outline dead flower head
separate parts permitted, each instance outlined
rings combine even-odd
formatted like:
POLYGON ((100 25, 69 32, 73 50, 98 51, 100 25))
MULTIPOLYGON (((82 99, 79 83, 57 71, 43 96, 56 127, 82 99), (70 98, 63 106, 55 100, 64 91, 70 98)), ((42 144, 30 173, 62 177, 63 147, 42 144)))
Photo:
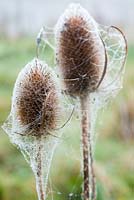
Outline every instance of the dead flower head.
POLYGON ((59 105, 59 96, 58 85, 56 81, 56 78, 51 69, 45 64, 37 59, 34 59, 33 61, 26 65, 26 66, 20 73, 16 82, 13 94, 12 107, 12 111, 14 123, 18 122, 19 124, 23 129, 21 134, 24 135, 28 134, 33 135, 40 136, 50 132, 54 130, 57 126, 58 119, 60 106, 59 105))

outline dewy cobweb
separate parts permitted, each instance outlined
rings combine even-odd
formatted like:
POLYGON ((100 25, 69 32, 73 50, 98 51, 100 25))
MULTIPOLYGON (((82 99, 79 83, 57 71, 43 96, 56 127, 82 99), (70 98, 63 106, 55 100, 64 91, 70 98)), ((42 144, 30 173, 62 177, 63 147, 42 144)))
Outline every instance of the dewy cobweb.
MULTIPOLYGON (((90 103, 89 103, 91 118, 91 126, 92 140, 93 144, 94 144, 96 140, 95 127, 96 121, 98 114, 99 110, 100 110, 105 107, 108 103, 110 101, 116 96, 122 87, 123 79, 123 77, 125 69, 124 67, 126 59, 127 51, 127 45, 126 40, 122 32, 117 28, 113 26, 105 26, 98 24, 91 16, 91 21, 93 20, 95 24, 96 29, 91 31, 95 33, 98 32, 103 43, 106 52, 107 60, 106 72, 104 77, 101 83, 98 88, 94 92, 90 94, 90 103)), ((77 4, 71 4, 67 10, 67 12, 66 10, 67 16, 65 16, 65 20, 71 15, 75 12, 76 13, 77 13, 77 9, 75 8, 81 8, 81 6, 77 4)), ((43 31, 45 37, 48 33, 48 29, 51 33, 51 37, 55 37, 53 35, 55 31, 55 29, 51 29, 44 28, 43 31)), ((76 104, 79 102, 72 98, 72 101, 68 102, 68 100, 64 100, 66 101, 65 105, 68 104, 68 105, 72 103, 76 104)), ((49 39, 47 42, 47 37, 42 41, 46 44, 50 44, 50 43, 49 39)), ((55 72, 59 74, 57 70, 58 67, 55 67, 55 72)), ((59 27, 56 26, 56 32, 58 28, 61 28, 59 22, 59 27)), ((79 106, 76 105, 76 108, 79 109, 79 106)), ((63 95, 64 93, 64 86, 63 88, 63 95)), ((54 52, 55 52, 55 48, 53 47, 54 52)), ((50 48, 52 48, 52 45, 50 45, 50 48)), ((78 67, 76 66, 72 66, 76 68, 78 67)), ((82 38, 79 39, 82 41, 82 38)), ((87 59, 90 59, 90 55, 89 58, 87 59)), ((82 62, 86 62, 86 59, 85 61, 82 62)), ((63 23, 62 20, 61 23, 63 23)), ((104 68, 104 63, 103 66, 104 68)), ((70 98, 69 96, 68 99, 70 98)))
POLYGON ((125 37, 121 31, 117 28, 113 26, 107 27, 109 26, 105 26, 98 24, 98 30, 102 39, 104 43, 107 55, 107 67, 105 75, 103 80, 99 87, 95 92, 91 94, 92 101, 90 106, 92 118, 92 126, 91 124, 92 133, 94 140, 93 142, 95 142, 95 130, 94 132, 97 116, 98 111, 106 106, 110 100, 116 96, 122 87, 123 81, 123 77, 125 70, 125 65, 127 53, 127 43, 125 37))
MULTIPOLYGON (((105 107, 112 98, 115 97, 122 87, 123 78, 124 72, 124 66, 126 59, 127 49, 127 45, 126 40, 122 32, 117 28, 113 26, 105 26, 98 24, 95 20, 96 28, 93 32, 98 32, 103 43, 103 45, 106 51, 107 61, 106 73, 100 85, 95 91, 90 94, 90 103, 89 103, 91 118, 91 126, 92 142, 95 143, 96 137, 95 132, 95 128, 98 111, 105 107)), ((47 138, 43 136, 39 142, 33 137, 27 137, 17 134, 15 130, 14 132, 12 111, 7 120, 3 126, 3 129, 6 131, 10 138, 12 143, 16 144, 20 149, 28 163, 30 164, 34 172, 36 178, 37 184, 37 189, 39 194, 40 192, 38 186, 39 181, 37 174, 37 157, 38 157, 37 153, 40 145, 41 147, 41 156, 43 168, 42 175, 43 180, 45 176, 45 181, 42 180, 44 184, 44 192, 46 189, 46 187, 51 160, 58 140, 54 137, 48 136, 47 138)), ((55 53, 55 44, 51 43, 51 41, 54 41, 55 28, 51 29, 44 27, 38 35, 39 51, 39 55, 41 51, 47 51, 46 46, 47 44, 55 53)), ((72 108, 72 102, 76 104, 76 108, 79 110, 78 101, 72 97, 73 98, 67 97, 63 97, 65 106, 64 110, 72 108)), ((71 6, 71 12, 73 12, 73 8, 77 5, 75 4, 71 4, 67 12, 69 12, 71 6)), ((57 71, 57 67, 54 69, 59 77, 59 72, 57 71)), ((75 199, 75 197, 70 195, 69 199, 75 199)), ((62 91, 63 95, 65 96, 64 88, 63 86, 62 91)), ((21 130, 25 129, 27 127, 21 127, 21 130)), ((59 191, 60 196, 62 194, 62 190, 61 193, 59 191)), ((70 144, 70 145, 72 149, 72 145, 70 144)), ((82 7, 78 5, 76 6, 82 7)))
MULTIPOLYGON (((127 43, 125 37, 121 31, 121 30, 113 26, 105 26, 98 24, 91 16, 90 20, 95 24, 95 30, 89 30, 93 33, 99 32, 98 33, 102 41, 106 54, 105 56, 104 54, 104 50, 102 51, 103 55, 100 55, 105 57, 105 62, 107 59, 106 66, 106 71, 102 81, 98 88, 93 92, 90 95, 90 100, 89 104, 91 117, 91 127, 92 141, 94 144, 96 139, 95 128, 96 120, 98 115, 98 111, 105 107, 108 103, 110 101, 115 97, 122 87, 124 71, 125 69, 124 67, 126 59, 127 51, 127 43)), ((71 4, 67 10, 65 12, 64 17, 61 17, 61 20, 56 27, 56 32, 60 33, 63 21, 69 18, 69 16, 77 14, 81 10, 84 8, 81 9, 81 5, 77 4, 71 4)), ((50 31, 52 38, 55 31, 55 29, 50 31)), ((72 97, 73 101, 73 103, 77 104, 79 102, 72 97)), ((89 57, 85 60, 82 61, 86 63, 88 59, 89 61, 91 55, 89 55, 89 57)), ((46 35, 45 32, 48 33, 48 29, 44 30, 44 35, 46 35)), ((80 41, 84 43, 84 39, 80 38, 79 42, 80 41)), ((77 69, 77 65, 73 65, 72 67, 76 69, 77 69)), ((70 47, 70 51, 73 51, 73 47, 70 47)), ((55 68, 55 69, 56 73, 58 67, 55 68)), ((79 109, 79 105, 75 107, 79 109)), ((56 41, 59 36, 58 34, 56 39, 56 41)), ((87 10, 83 12, 87 13, 87 10)), ((50 44, 47 41, 46 44, 50 44)), ((64 92, 64 86, 63 88, 63 94, 64 92)), ((54 47, 53 49, 55 51, 56 51, 54 47)), ((104 67, 104 62, 103 64, 103 69, 104 67)), ((44 43, 46 39, 47 38, 45 38, 44 43)), ((87 20, 86 16, 85 17, 87 20)), ((59 76, 59 71, 58 74, 59 76)))
MULTIPOLYGON (((91 101, 89 106, 90 106, 92 117, 92 132, 93 134, 98 111, 102 108, 104 108, 106 104, 107 105, 109 101, 116 96, 122 87, 123 81, 123 77, 125 69, 125 64, 127 52, 127 43, 125 37, 122 32, 121 30, 116 27, 112 26, 105 26, 97 23, 91 16, 91 20, 95 25, 95 30, 91 31, 95 33, 98 32, 103 43, 106 53, 107 61, 106 72, 102 81, 98 88, 92 93, 90 95, 91 101)), ((76 9, 80 10, 82 5, 78 4, 71 4, 67 10, 65 12, 64 17, 61 17, 61 22, 58 23, 58 28, 56 24, 56 31, 56 32, 60 32, 57 29, 61 29, 61 25, 63 22, 63 20, 65 20, 75 13, 79 13, 80 12, 76 9)), ((51 30, 51 35, 54 34, 55 30, 51 30)), ((56 72, 58 67, 56 67, 55 70, 56 72)), ((87 13, 87 10, 83 12, 87 13)), ((77 66, 73 66, 73 67, 77 68, 77 66)), ((82 41, 82 38, 79 39, 82 41)), ((46 32, 47 34, 47 30, 46 28, 46 32)), ((54 47, 54 51, 56 51, 55 49, 54 47)), ((89 58, 90 60, 90 56, 89 54, 89 58)), ((103 67, 104 69, 104 65, 103 63, 103 67)), ((86 59, 85 61, 82 62, 86 62, 86 59)), ((86 18, 86 13, 85 16, 86 18)), ((104 55, 104 50, 103 53, 104 55)))
POLYGON ((15 85, 13 93, 12 102, 11 112, 8 118, 4 124, 3 128, 8 135, 12 143, 16 145, 20 149, 26 160, 30 165, 34 173, 36 180, 36 184, 38 195, 38 200, 44 200, 46 197, 46 191, 48 175, 53 154, 56 146, 58 142, 58 138, 61 134, 59 130, 56 131, 57 124, 59 124, 58 116, 58 112, 61 111, 59 104, 60 93, 57 80, 51 69, 43 62, 37 59, 34 59, 24 67, 18 76, 15 85), (44 117, 45 117, 53 123, 49 124, 44 117), (52 106, 54 106, 54 111, 52 107, 52 106))

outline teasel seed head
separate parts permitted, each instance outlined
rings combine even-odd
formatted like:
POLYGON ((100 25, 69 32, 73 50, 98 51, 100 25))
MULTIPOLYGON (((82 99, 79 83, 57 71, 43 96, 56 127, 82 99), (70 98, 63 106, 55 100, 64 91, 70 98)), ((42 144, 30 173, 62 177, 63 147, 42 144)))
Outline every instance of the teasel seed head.
POLYGON ((96 88, 98 84, 102 74, 104 66, 105 60, 104 51, 104 47, 101 39, 98 32, 97 24, 87 11, 78 4, 71 4, 69 7, 61 17, 57 23, 55 30, 56 40, 56 55, 57 65, 59 66, 61 75, 65 89, 70 95, 77 96, 81 96, 90 92, 93 92, 96 88))
POLYGON ((19 124, 19 127, 22 127, 21 135, 26 135, 39 136, 44 135, 56 129, 59 119, 60 104, 59 103, 59 90, 55 75, 49 67, 41 61, 37 60, 39 59, 34 59, 33 61, 26 65, 22 71, 20 73, 16 82, 13 94, 12 105, 12 110, 14 124, 15 123, 19 124))

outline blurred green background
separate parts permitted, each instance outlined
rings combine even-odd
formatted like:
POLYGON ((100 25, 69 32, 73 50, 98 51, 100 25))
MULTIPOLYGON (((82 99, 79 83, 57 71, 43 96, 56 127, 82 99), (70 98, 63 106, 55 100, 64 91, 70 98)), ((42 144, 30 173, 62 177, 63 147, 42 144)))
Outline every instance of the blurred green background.
MULTIPOLYGON (((92 8, 95 12, 94 16, 102 22, 106 21, 110 24, 107 20, 109 19, 108 15, 114 17, 109 20, 114 21, 116 25, 119 24, 125 30, 126 28, 129 42, 128 55, 124 80, 124 86, 119 95, 114 100, 110 102, 106 109, 100 113, 97 128, 98 137, 95 149, 95 169, 97 180, 97 191, 98 193, 97 200, 134 200, 134 87, 133 89, 134 81, 134 44, 132 31, 126 25, 131 25, 131 11, 125 18, 115 18, 115 13, 117 16, 121 16, 118 11, 122 11, 124 17, 124 9, 134 7, 127 4, 123 4, 125 1, 122 2, 122 10, 120 8, 120 3, 118 9, 112 12, 112 2, 109 7, 108 13, 101 12, 101 9, 108 8, 99 1, 101 6, 99 12, 97 11, 95 2, 92 8), (103 17, 101 19, 101 13, 103 17)), ((37 21, 42 18, 36 15, 37 19, 33 24, 33 18, 31 4, 29 4, 31 12, 27 10, 28 3, 25 4, 25 9, 22 5, 22 1, 16 1, 17 4, 9 5, 11 2, 4 0, 8 3, 5 7, 10 14, 11 14, 7 8, 16 6, 16 14, 14 19, 9 14, 9 19, 6 14, 2 24, 0 17, 0 95, 0 126, 1 126, 6 119, 10 111, 12 91, 16 79, 19 72, 28 62, 32 60, 35 55, 35 37, 33 37, 33 33, 37 33, 38 28, 42 26, 44 21, 39 21, 38 26, 37 25, 37 21), (29 14, 31 20, 24 24, 21 20, 21 16, 26 17, 29 14), (5 26, 9 22, 9 29, 5 26), (14 23, 11 29, 11 21, 14 23), (27 33, 27 31, 32 32, 32 34, 27 33), (25 12, 28 14, 25 16, 25 12)), ((63 129, 64 134, 55 152, 51 168, 48 186, 48 200, 80 200, 81 196, 82 180, 80 168, 80 133, 79 120, 74 117, 71 122, 63 129)), ((11 144, 8 137, 0 127, 0 199, 1 200, 36 200, 37 198, 34 176, 30 168, 17 148, 11 144)), ((48 47, 46 49, 44 59, 53 66, 54 55, 48 47)), ((50 14, 48 9, 46 9, 50 15, 56 16, 54 14, 55 6, 57 6, 56 0, 52 10, 50 14)), ((33 12, 37 9, 37 5, 33 4, 34 7, 33 12)), ((4 7, 1 6, 1 13, 4 13, 4 7)), ((61 13, 61 10, 56 9, 61 13)))
MULTIPOLYGON (((129 49, 124 84, 124 88, 120 93, 116 99, 109 104, 106 110, 99 116, 101 124, 97 130, 99 136, 98 137, 95 152, 95 168, 97 179, 98 200, 133 200, 134 196, 134 131, 131 126, 134 120, 133 103, 133 87, 134 81, 133 77, 134 71, 133 64, 134 60, 133 56, 134 52, 134 46, 129 44, 129 49), (127 117, 126 121, 122 124, 123 117, 127 117), (127 128, 128 126, 128 131, 122 131, 127 128)), ((80 158, 79 141, 79 128, 78 120, 73 119, 71 124, 67 125, 64 129, 64 136, 59 145, 55 153, 52 165, 49 182, 48 193, 51 200, 53 195, 55 199, 81 199, 80 197, 82 182, 80 171, 80 163, 79 156, 80 158)), ((32 200, 37 199, 34 178, 30 168, 25 161, 19 150, 11 144, 6 134, 0 128, 0 200, 32 200)), ((12 40, 5 38, 0 40, 0 126, 4 122, 10 111, 11 99, 14 82, 21 68, 35 56, 35 41, 31 38, 21 38, 12 40)), ((47 62, 51 63, 53 59, 53 55, 50 51, 46 49, 46 56, 47 62)))

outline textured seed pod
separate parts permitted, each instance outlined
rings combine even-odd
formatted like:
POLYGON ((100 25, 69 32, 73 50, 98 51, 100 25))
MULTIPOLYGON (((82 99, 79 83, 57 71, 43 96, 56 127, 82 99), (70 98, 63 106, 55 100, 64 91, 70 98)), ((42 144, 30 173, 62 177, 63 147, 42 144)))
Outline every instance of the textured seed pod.
POLYGON ((96 22, 92 18, 87 11, 78 4, 71 4, 64 14, 62 15, 57 23, 55 30, 56 40, 56 55, 57 63, 60 69, 61 76, 63 79, 63 83, 66 91, 71 95, 76 96, 80 96, 85 94, 88 92, 93 92, 96 88, 98 84, 102 74, 104 66, 105 59, 104 58, 104 47, 101 39, 99 35, 96 22))
POLYGON ((52 131, 57 127, 58 119, 58 115, 60 107, 59 104, 59 92, 56 80, 52 71, 47 65, 40 61, 36 59, 33 60, 33 61, 28 64, 24 68, 20 73, 16 82, 13 94, 12 107, 13 120, 13 124, 17 124, 21 134, 30 135, 40 136, 52 131), (22 128, 20 129, 19 128, 20 126, 22 128))

